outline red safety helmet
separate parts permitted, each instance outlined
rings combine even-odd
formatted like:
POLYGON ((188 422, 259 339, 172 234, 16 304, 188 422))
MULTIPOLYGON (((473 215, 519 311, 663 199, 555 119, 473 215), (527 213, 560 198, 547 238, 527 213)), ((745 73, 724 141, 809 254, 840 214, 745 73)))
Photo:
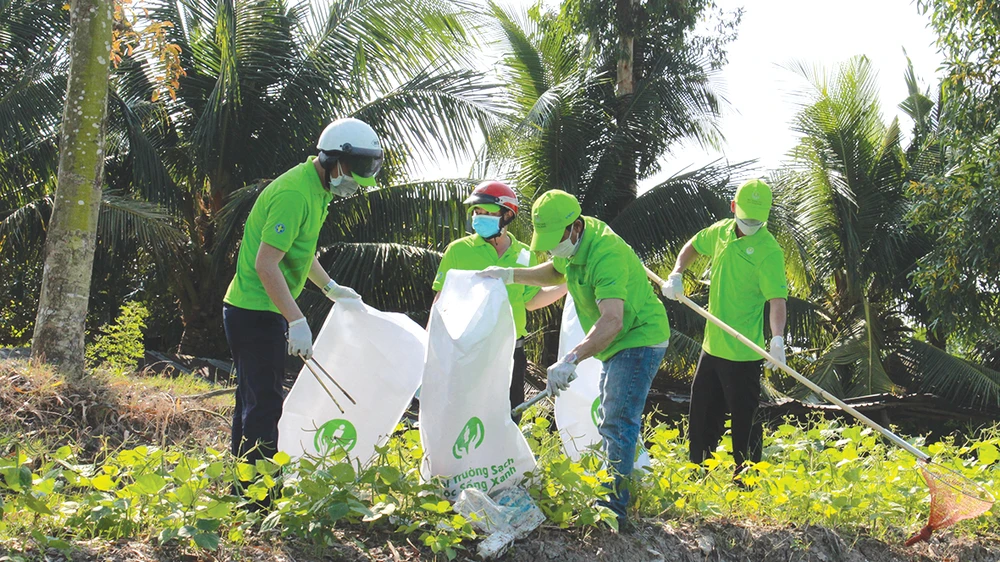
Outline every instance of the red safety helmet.
POLYGON ((467 205, 475 205, 488 204, 497 205, 512 211, 515 216, 518 214, 519 206, 517 195, 510 187, 503 183, 498 181, 484 181, 475 187, 472 193, 463 203, 467 205))

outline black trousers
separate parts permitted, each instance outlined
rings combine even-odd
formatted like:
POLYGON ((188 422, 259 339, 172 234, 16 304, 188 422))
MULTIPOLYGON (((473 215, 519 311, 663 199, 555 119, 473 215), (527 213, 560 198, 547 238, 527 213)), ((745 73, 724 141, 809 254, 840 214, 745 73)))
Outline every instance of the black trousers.
POLYGON ((757 463, 761 460, 762 422, 757 416, 760 394, 760 380, 762 373, 763 361, 736 362, 709 355, 702 351, 692 385, 689 419, 690 461, 697 464, 710 456, 718 445, 724 432, 726 414, 731 412, 732 420, 731 426, 734 458, 737 472, 742 469, 747 458, 757 463))
MULTIPOLYGON (((525 395, 524 388, 524 384, 527 367, 527 360, 523 345, 519 347, 515 347, 513 356, 514 360, 511 383, 509 393, 511 408, 514 408, 524 402, 525 395)), ((520 414, 512 417, 514 423, 519 423, 521 416, 520 414)))
POLYGON ((232 424, 232 453, 237 456, 245 456, 250 463, 263 458, 270 458, 277 452, 278 422, 282 413, 283 397, 282 382, 284 375, 284 364, 287 347, 286 339, 287 323, 283 316, 274 312, 249 310, 225 304, 223 308, 223 318, 226 335, 232 353, 237 375, 236 403, 232 424))

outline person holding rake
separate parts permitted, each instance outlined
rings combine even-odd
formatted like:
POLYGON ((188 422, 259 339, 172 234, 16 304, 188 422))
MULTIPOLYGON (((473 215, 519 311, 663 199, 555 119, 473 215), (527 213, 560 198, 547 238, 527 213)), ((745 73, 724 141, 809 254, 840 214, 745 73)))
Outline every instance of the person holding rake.
MULTIPOLYGON (((699 254, 711 258, 711 267, 708 311, 758 345, 764 347, 764 304, 770 305, 769 323, 772 336, 769 347, 770 355, 784 364, 787 286, 782 248, 765 226, 772 204, 772 191, 765 182, 755 179, 740 186, 730 206, 736 217, 720 221, 700 231, 684 245, 677 258, 672 272, 661 286, 662 295, 675 301, 684 293, 682 275, 699 254)), ((759 462, 761 458, 762 422, 757 416, 763 360, 756 352, 714 324, 707 323, 701 354, 692 384, 689 417, 690 461, 697 464, 709 457, 718 445, 724 431, 725 413, 730 411, 734 461, 736 465, 734 477, 738 477, 748 461, 759 462)))

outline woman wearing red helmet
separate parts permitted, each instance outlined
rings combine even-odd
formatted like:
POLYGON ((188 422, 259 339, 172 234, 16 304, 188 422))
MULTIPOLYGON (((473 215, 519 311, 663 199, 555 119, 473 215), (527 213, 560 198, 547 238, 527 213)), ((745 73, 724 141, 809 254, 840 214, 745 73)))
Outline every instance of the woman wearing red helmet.
MULTIPOLYGON (((484 181, 478 185, 463 203, 470 206, 474 233, 451 243, 445 251, 432 287, 437 293, 442 289, 448 270, 461 270, 480 271, 491 266, 498 266, 514 268, 535 266, 537 262, 535 255, 526 246, 507 231, 507 226, 516 218, 519 208, 517 195, 510 187, 500 181, 484 181)), ((526 311, 544 307, 562 297, 566 292, 566 285, 542 288, 508 283, 507 289, 515 323, 517 341, 514 352, 514 363, 510 391, 511 407, 517 406, 524 401, 524 380, 527 364, 523 346, 526 329, 526 311)))

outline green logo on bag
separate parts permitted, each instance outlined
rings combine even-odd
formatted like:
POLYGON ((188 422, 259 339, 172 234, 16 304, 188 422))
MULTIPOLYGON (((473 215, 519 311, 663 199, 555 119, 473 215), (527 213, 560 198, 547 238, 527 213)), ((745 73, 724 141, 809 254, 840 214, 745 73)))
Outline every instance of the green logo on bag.
POLYGON ((460 459, 469 453, 471 449, 477 449, 483 442, 485 435, 485 429, 481 420, 477 417, 470 418, 461 431, 459 436, 454 443, 452 451, 455 458, 460 459))
POLYGON ((595 426, 600 427, 600 415, 599 410, 601 403, 600 395, 593 402, 591 410, 592 420, 595 426))
POLYGON ((344 419, 332 419, 320 426, 314 437, 314 446, 317 451, 324 453, 335 448, 340 448, 347 452, 354 448, 357 442, 357 432, 352 423, 344 419))

